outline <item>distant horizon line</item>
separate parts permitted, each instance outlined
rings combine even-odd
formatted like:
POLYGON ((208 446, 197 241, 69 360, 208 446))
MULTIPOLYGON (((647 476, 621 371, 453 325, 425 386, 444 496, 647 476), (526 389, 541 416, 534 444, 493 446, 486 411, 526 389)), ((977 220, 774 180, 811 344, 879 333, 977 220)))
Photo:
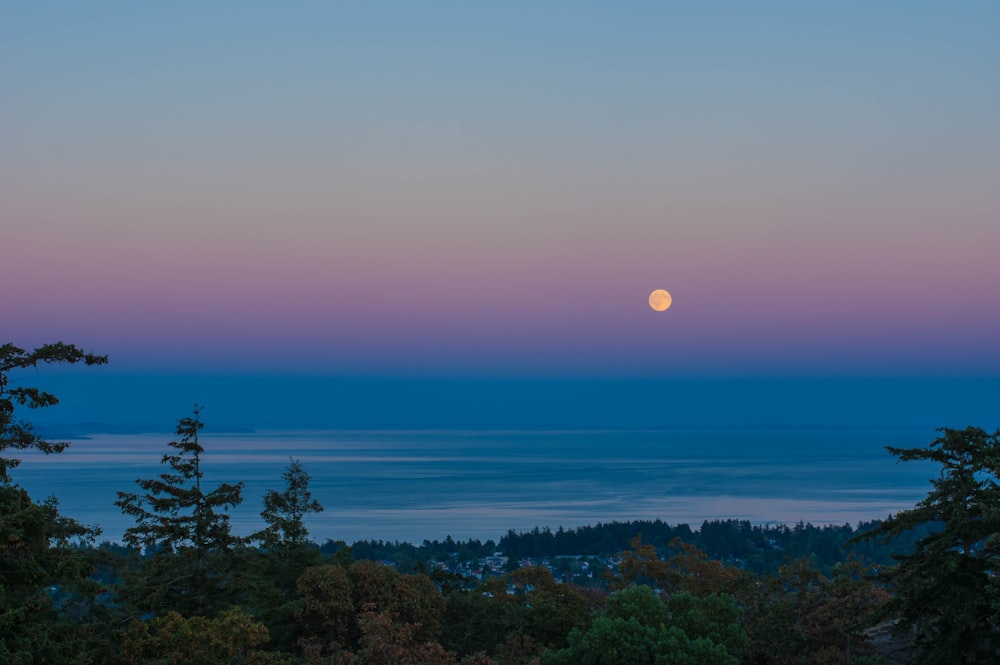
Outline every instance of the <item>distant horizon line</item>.
MULTIPOLYGON (((827 430, 850 431, 864 430, 901 431, 937 430, 942 428, 915 424, 868 424, 762 423, 730 424, 691 423, 653 427, 618 425, 572 426, 545 425, 501 426, 484 424, 479 426, 462 425, 450 426, 397 426, 393 427, 317 426, 250 427, 230 424, 216 425, 205 424, 201 434, 243 434, 247 435, 289 432, 387 433, 434 432, 450 433, 471 432, 510 433, 536 432, 547 433, 614 432, 665 432, 693 430, 704 431, 749 430, 827 430)), ((173 434, 174 428, 147 424, 117 424, 98 422, 66 422, 35 426, 35 430, 48 438, 64 438, 72 440, 87 440, 93 435, 173 434)))

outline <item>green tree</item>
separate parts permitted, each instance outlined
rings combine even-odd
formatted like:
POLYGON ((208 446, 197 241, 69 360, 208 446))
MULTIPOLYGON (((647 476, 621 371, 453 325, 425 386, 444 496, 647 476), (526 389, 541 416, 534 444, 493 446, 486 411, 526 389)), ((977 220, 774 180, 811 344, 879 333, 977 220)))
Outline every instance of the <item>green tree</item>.
POLYGON ((60 662, 80 649, 78 626, 72 615, 87 604, 99 590, 99 586, 89 579, 92 567, 87 560, 72 544, 73 539, 94 539, 95 532, 59 514, 56 500, 51 498, 42 503, 34 502, 25 489, 9 484, 0 484, 0 662, 31 663, 60 662))
POLYGON ((744 611, 743 623, 749 636, 749 643, 743 658, 749 662, 804 665, 850 665, 874 654, 874 649, 864 631, 867 619, 876 614, 889 595, 882 587, 867 577, 873 566, 853 556, 835 567, 831 577, 823 576, 810 559, 800 559, 787 562, 776 575, 757 578, 742 591, 740 600, 744 611))
POLYGON ((273 547, 279 545, 299 546, 305 543, 308 535, 303 519, 307 513, 321 512, 323 507, 312 495, 309 489, 310 476, 304 469, 300 461, 290 458, 290 462, 282 475, 287 485, 284 493, 269 489, 263 497, 264 509, 261 514, 268 526, 263 530, 253 535, 253 539, 260 540, 265 547, 273 547))
POLYGON ((118 492, 117 506, 136 520, 136 525, 125 532, 124 539, 129 545, 146 548, 147 555, 153 554, 125 586, 122 594, 141 611, 174 609, 186 614, 204 614, 221 609, 226 605, 225 595, 234 593, 232 579, 236 572, 231 560, 231 549, 242 541, 231 534, 228 510, 242 502, 243 483, 232 484, 224 483, 209 492, 204 489, 201 459, 204 452, 197 433, 204 427, 200 417, 200 407, 195 406, 194 416, 178 420, 177 433, 181 440, 167 444, 176 452, 165 454, 161 461, 172 469, 153 479, 140 479, 135 482, 146 492, 142 494, 118 492))
POLYGON ((170 465, 172 472, 161 473, 158 478, 135 480, 146 494, 119 492, 116 504, 126 514, 135 518, 137 524, 126 531, 123 537, 126 543, 138 547, 155 548, 169 552, 185 548, 191 548, 202 554, 232 546, 238 540, 230 534, 229 516, 226 511, 242 502, 243 483, 232 484, 224 483, 207 493, 202 487, 203 472, 201 468, 201 460, 204 450, 199 441, 199 431, 205 426, 200 419, 200 407, 196 406, 193 417, 179 419, 176 431, 181 440, 167 444, 177 452, 165 454, 160 463, 170 465))
POLYGON ((568 634, 575 628, 584 630, 589 626, 592 608, 586 597, 576 592, 572 585, 556 583, 547 567, 523 567, 511 576, 515 584, 524 588, 526 634, 547 648, 561 648, 565 646, 568 634))
POLYGON ((307 569, 297 582, 300 599, 296 620, 300 629, 299 644, 305 654, 332 655, 358 649, 362 636, 361 621, 366 612, 379 616, 405 629, 409 638, 422 644, 437 641, 441 628, 441 621, 445 611, 445 601, 427 575, 402 575, 388 566, 362 559, 346 567, 327 563, 307 569))
POLYGON ((565 649, 547 652, 543 661, 544 665, 738 665, 746 638, 738 624, 739 611, 733 598, 724 594, 697 597, 684 593, 672 597, 673 602, 663 603, 650 587, 634 586, 618 592, 609 597, 605 613, 595 619, 587 631, 575 629, 571 632, 565 649))
POLYGON ((263 652, 258 648, 269 640, 266 627, 238 608, 233 608, 212 619, 199 616, 185 618, 176 612, 169 612, 164 616, 149 621, 133 620, 123 637, 121 662, 169 665, 228 665, 232 664, 277 665, 288 661, 280 656, 263 652))
MULTIPOLYGON (((16 417, 15 408, 20 405, 33 410, 58 404, 58 399, 52 394, 33 387, 11 387, 9 373, 14 370, 36 367, 40 364, 53 364, 57 363, 95 365, 107 364, 108 356, 99 356, 85 352, 73 345, 58 342, 44 345, 32 351, 27 351, 8 343, 0 347, 0 453, 9 449, 22 450, 33 448, 47 454, 60 452, 68 446, 68 442, 49 442, 36 433, 31 424, 16 417)), ((21 460, 0 456, 0 482, 10 483, 9 471, 20 464, 21 460)))
POLYGON ((888 540, 929 522, 941 527, 918 541, 913 554, 895 557, 898 563, 879 577, 890 584, 893 595, 884 612, 899 619, 899 630, 916 630, 916 665, 936 663, 994 663, 1000 655, 1000 478, 1000 431, 988 433, 981 428, 970 427, 960 430, 940 428, 941 435, 925 448, 887 448, 901 461, 923 461, 936 463, 941 469, 938 478, 931 480, 932 491, 912 509, 903 511, 858 538, 867 539, 881 536, 888 540))
POLYGON ((512 635, 527 637, 526 606, 506 593, 506 586, 500 577, 490 578, 493 588, 485 584, 474 590, 454 590, 446 597, 446 608, 442 618, 442 633, 441 642, 447 649, 456 651, 459 656, 466 656, 480 651, 493 652, 512 635))
POLYGON ((327 563, 308 568, 296 582, 300 598, 295 616, 299 634, 298 640, 300 648, 306 653, 316 656, 334 654, 349 650, 356 646, 360 634, 357 625, 357 613, 353 599, 353 587, 347 568, 327 563))
MULTIPOLYGON (((92 567, 71 544, 72 540, 91 540, 100 533, 60 514, 55 496, 41 502, 33 501, 28 492, 11 481, 10 472, 21 463, 18 459, 0 456, 0 661, 27 664, 65 661, 80 652, 81 636, 71 612, 90 600, 98 586, 87 578, 92 567)), ((47 441, 36 433, 31 425, 15 415, 18 406, 34 409, 56 405, 58 398, 37 388, 11 385, 10 372, 55 363, 98 365, 107 363, 107 357, 87 353, 74 346, 59 342, 28 351, 10 344, 0 345, 0 451, 34 449, 46 454, 62 452, 69 443, 47 441)))
POLYGON ((318 547, 307 544, 299 547, 266 550, 248 547, 235 548, 227 558, 231 561, 229 578, 233 590, 232 597, 238 601, 238 605, 267 626, 270 636, 269 648, 293 651, 295 640, 301 629, 296 616, 300 610, 301 602, 296 583, 306 570, 324 563, 324 558, 318 547))

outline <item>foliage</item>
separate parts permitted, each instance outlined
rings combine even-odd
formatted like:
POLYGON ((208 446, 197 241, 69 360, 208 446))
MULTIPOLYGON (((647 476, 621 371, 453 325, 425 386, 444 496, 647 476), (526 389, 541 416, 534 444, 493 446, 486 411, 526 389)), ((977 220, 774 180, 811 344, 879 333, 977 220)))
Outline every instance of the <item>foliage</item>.
POLYGON ((941 435, 925 448, 887 448, 901 461, 929 461, 940 465, 940 477, 931 481, 932 491, 911 510, 902 511, 863 538, 891 538, 917 526, 935 522, 941 529, 919 540, 914 554, 898 556, 898 564, 879 577, 891 585, 893 596, 885 612, 898 617, 900 630, 915 629, 917 637, 916 665, 946 662, 991 663, 1000 657, 1000 529, 1000 430, 991 434, 979 428, 969 427, 962 430, 940 428, 941 435))
POLYGON ((33 502, 24 488, 0 483, 0 660, 25 663, 48 662, 79 648, 74 642, 73 611, 97 592, 101 587, 88 579, 91 567, 82 553, 70 545, 71 538, 92 537, 91 531, 59 514, 56 500, 51 498, 42 503, 33 502))
MULTIPOLYGON (((492 555, 497 549, 497 544, 490 539, 485 542, 471 538, 467 541, 456 541, 449 536, 444 541, 434 540, 425 540, 419 545, 397 541, 363 540, 354 542, 351 547, 354 558, 378 561, 391 560, 397 562, 397 567, 402 572, 412 572, 408 569, 416 565, 453 558, 463 561, 467 561, 492 555)), ((329 540, 322 546, 323 552, 334 552, 341 546, 337 543, 329 540)))
POLYGON ((618 592, 610 597, 604 614, 595 618, 590 628, 584 631, 577 629, 570 633, 567 647, 559 651, 548 652, 543 660, 545 665, 738 665, 745 636, 737 624, 739 612, 732 597, 699 598, 683 593, 673 605, 662 602, 651 588, 644 586, 633 586, 618 592))
MULTIPOLYGON (((899 535, 890 547, 875 541, 850 541, 855 535, 878 528, 880 521, 862 522, 853 527, 849 524, 835 525, 816 525, 800 522, 792 526, 781 524, 753 524, 746 520, 705 520, 697 530, 683 524, 672 527, 659 520, 642 520, 623 522, 608 522, 571 529, 534 529, 528 532, 517 533, 511 530, 500 540, 498 548, 513 560, 571 555, 580 556, 609 556, 627 549, 636 536, 641 535, 643 542, 658 551, 678 549, 674 543, 681 542, 693 545, 710 559, 729 563, 759 574, 775 574, 787 559, 810 557, 823 574, 830 574, 834 566, 852 552, 874 563, 891 564, 893 554, 912 551, 915 542, 934 530, 934 525, 919 525, 899 535)), ((395 559, 394 552, 388 543, 373 559, 395 559)), ((422 558, 428 544, 406 554, 411 558, 422 558)), ((366 549, 360 548, 358 557, 366 557, 366 549)))
POLYGON ((296 583, 300 598, 296 612, 296 622, 300 631, 299 646, 306 652, 318 654, 331 654, 352 649, 357 643, 360 633, 357 626, 352 584, 346 568, 340 566, 323 564, 308 568, 296 583))
MULTIPOLYGON (((72 345, 60 342, 44 345, 32 351, 27 351, 8 343, 0 347, 0 452, 10 449, 19 450, 34 448, 45 454, 58 453, 65 449, 69 444, 65 442, 50 442, 39 436, 30 424, 16 417, 15 406, 24 406, 30 409, 42 408, 57 404, 58 400, 54 395, 32 387, 10 387, 10 379, 8 375, 12 370, 36 367, 40 364, 52 364, 57 363, 95 365, 107 364, 107 356, 99 356, 85 352, 72 345)), ((9 471, 20 464, 21 460, 0 456, 0 483, 10 483, 9 471)))
POLYGON ((525 588, 525 610, 524 617, 527 625, 524 632, 539 644, 549 648, 561 648, 565 646, 569 633, 575 629, 585 630, 590 625, 590 616, 593 609, 587 597, 576 591, 570 584, 557 584, 547 568, 538 566, 521 569, 512 575, 513 582, 525 588))
POLYGON ((686 523, 672 527, 661 520, 638 520, 626 522, 613 521, 570 529, 559 528, 554 531, 548 528, 535 528, 529 532, 518 533, 511 529, 499 540, 499 548, 513 559, 547 557, 565 555, 609 555, 625 549, 628 543, 640 533, 644 534, 647 541, 657 546, 663 546, 677 536, 689 541, 693 533, 686 523))
MULTIPOLYGON (((455 651, 461 656, 470 655, 481 651, 492 653, 501 650, 512 636, 525 636, 529 625, 526 616, 526 607, 513 596, 506 593, 506 586, 492 581, 473 590, 456 590, 446 596, 446 607, 442 620, 441 642, 447 649, 455 651)), ((540 646, 531 651, 540 652, 540 646)))
POLYGON ((445 610, 445 601, 426 575, 402 575, 387 566, 363 560, 346 567, 327 563, 308 568, 296 583, 300 597, 296 618, 300 630, 299 647, 306 653, 329 655, 353 651, 361 646, 363 632, 361 622, 365 614, 382 616, 399 626, 406 626, 407 639, 423 644, 436 641, 440 635, 441 618, 445 610))
POLYGON ((687 591, 699 595, 732 591, 740 586, 743 575, 741 570, 710 558, 693 544, 683 542, 680 538, 673 539, 669 545, 673 554, 670 558, 662 559, 653 545, 642 543, 642 534, 638 534, 630 543, 631 549, 622 553, 617 576, 611 577, 613 587, 621 589, 637 583, 651 583, 670 592, 687 591))
POLYGON ((166 472, 154 479, 140 479, 135 481, 146 493, 142 494, 118 492, 119 499, 116 503, 124 513, 135 518, 137 525, 126 530, 124 538, 127 544, 171 552, 177 549, 191 548, 202 554, 218 549, 226 549, 237 541, 230 533, 229 516, 224 512, 242 502, 242 482, 233 485, 226 483, 206 493, 202 488, 203 473, 200 461, 205 449, 199 443, 199 431, 205 426, 200 419, 200 407, 196 406, 193 417, 179 419, 176 431, 181 440, 167 444, 177 452, 163 455, 161 463, 169 465, 171 472, 166 472))
POLYGON ((271 648, 290 650, 295 649, 295 641, 301 629, 296 618, 301 602, 296 583, 307 570, 323 563, 323 558, 317 546, 309 544, 267 550, 250 547, 236 549, 227 557, 231 563, 229 570, 224 572, 232 588, 231 599, 241 607, 267 626, 271 637, 269 644, 271 648))
MULTIPOLYGON (((84 663, 87 657, 80 653, 81 614, 101 587, 87 578, 92 568, 83 554, 71 545, 72 540, 91 541, 99 532, 60 514, 56 497, 36 503, 23 488, 11 483, 10 470, 19 466, 20 460, 4 456, 0 460, 0 661, 25 664, 76 660, 84 663)), ((56 363, 99 365, 107 362, 107 357, 87 353, 74 346, 60 342, 42 346, 30 352, 10 344, 0 345, 0 451, 34 449, 46 454, 62 452, 69 443, 47 441, 36 433, 31 425, 15 416, 16 407, 41 408, 58 404, 55 395, 30 387, 11 387, 9 373, 14 370, 56 363)))
POLYGON ((281 663, 285 659, 257 652, 256 648, 268 640, 268 629, 238 608, 234 608, 213 619, 197 616, 185 618, 175 611, 149 621, 135 620, 130 625, 123 639, 122 663, 143 663, 148 665, 227 665, 239 663, 258 664, 281 663))
POLYGON ((263 530, 253 535, 253 539, 260 540, 265 547, 272 547, 280 545, 290 545, 295 546, 304 544, 308 536, 308 531, 303 522, 305 514, 322 511, 323 507, 312 495, 308 488, 310 477, 299 460, 291 459, 283 474, 286 485, 285 491, 280 493, 274 490, 268 490, 263 497, 264 509, 260 514, 268 526, 263 530))
MULTIPOLYGON (((558 557, 588 557, 591 571, 601 567, 601 560, 628 549, 637 535, 656 553, 683 554, 681 543, 693 546, 709 567, 728 564, 729 568, 773 576, 788 560, 808 557, 822 574, 831 575, 835 566, 852 554, 863 557, 874 564, 892 565, 895 554, 912 552, 917 541, 938 529, 933 523, 918 525, 894 538, 891 544, 875 540, 851 541, 855 536, 878 528, 881 522, 877 520, 850 525, 774 524, 751 524, 748 520, 707 520, 696 531, 683 524, 672 527, 658 520, 601 523, 572 529, 535 529, 520 534, 510 530, 497 544, 490 540, 424 540, 420 545, 396 541, 358 540, 351 545, 354 558, 395 562, 400 572, 412 572, 435 561, 451 560, 470 561, 490 556, 497 552, 508 557, 508 573, 539 559, 558 557)), ((324 552, 335 552, 341 545, 329 540, 322 547, 324 552)))
POLYGON ((710 640, 714 644, 722 645, 730 655, 742 655, 747 645, 747 635, 740 621, 741 611, 734 597, 724 593, 713 593, 702 596, 695 596, 688 592, 681 592, 667 596, 664 603, 667 607, 673 625, 684 631, 688 636, 710 640))
POLYGON ((437 642, 424 639, 418 626, 407 622, 400 622, 393 619, 389 612, 376 612, 370 609, 361 614, 359 621, 361 633, 361 645, 351 663, 359 665, 457 665, 455 655, 448 652, 437 642))
POLYGON ((875 615, 888 598, 887 591, 865 577, 873 568, 861 559, 852 557, 836 568, 832 577, 823 576, 808 558, 790 561, 774 576, 759 578, 739 596, 746 613, 744 622, 751 641, 746 653, 749 661, 779 665, 848 665, 871 655, 874 651, 864 631, 866 619, 875 615))
POLYGON ((233 485, 225 483, 210 491, 203 490, 201 460, 204 449, 199 442, 198 433, 202 428, 199 408, 195 407, 194 416, 180 419, 176 428, 181 440, 167 444, 177 452, 164 455, 160 463, 169 465, 171 471, 162 473, 158 478, 135 481, 146 492, 142 494, 119 492, 117 504, 124 513, 135 518, 137 525, 125 531, 124 540, 133 547, 144 547, 148 556, 139 568, 126 577, 120 596, 129 604, 141 612, 160 612, 171 609, 190 614, 209 613, 224 608, 235 591, 232 581, 238 570, 234 565, 233 546, 240 543, 230 532, 228 510, 242 501, 242 482, 233 485))

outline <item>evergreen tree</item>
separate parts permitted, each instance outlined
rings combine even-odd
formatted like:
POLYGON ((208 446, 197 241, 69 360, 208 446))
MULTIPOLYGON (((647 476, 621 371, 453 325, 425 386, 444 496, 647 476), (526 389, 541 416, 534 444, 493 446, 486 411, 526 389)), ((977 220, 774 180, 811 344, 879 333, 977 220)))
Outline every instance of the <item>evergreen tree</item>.
MULTIPOLYGON (((82 609, 94 596, 98 586, 88 579, 92 567, 72 544, 73 540, 91 540, 100 532, 59 514, 57 498, 51 497, 43 502, 33 501, 28 492, 11 481, 10 470, 21 464, 19 459, 0 457, 0 661, 24 664, 59 662, 87 662, 81 655, 81 637, 70 616, 72 612, 87 613, 82 609)), ((49 454, 61 452, 69 443, 47 441, 36 433, 30 424, 16 417, 16 407, 41 408, 58 404, 55 395, 30 387, 10 387, 10 371, 57 363, 97 365, 107 363, 107 357, 87 353, 74 346, 59 342, 28 351, 8 343, 0 347, 0 451, 34 449, 49 454)))
POLYGON ((133 516, 138 524, 126 531, 123 538, 127 544, 171 552, 188 547, 203 555, 212 551, 229 548, 238 541, 230 533, 229 515, 225 511, 241 503, 243 483, 232 484, 224 483, 215 489, 207 492, 202 489, 203 472, 201 468, 201 460, 204 450, 199 441, 199 432, 204 426, 200 418, 201 408, 196 405, 193 416, 179 419, 176 431, 181 440, 167 444, 177 452, 165 454, 160 463, 170 465, 172 472, 161 473, 158 478, 135 480, 146 494, 118 492, 119 499, 116 503, 124 513, 133 516))
POLYGON ((232 582, 238 572, 232 561, 232 548, 242 542, 231 534, 228 510, 242 502, 243 483, 232 484, 224 483, 209 492, 204 489, 201 461, 204 450, 199 441, 198 432, 204 427, 200 417, 200 407, 195 406, 194 416, 180 419, 177 426, 179 440, 168 444, 175 452, 164 455, 160 462, 169 466, 171 471, 160 474, 158 478, 136 480, 145 494, 119 492, 117 504, 124 513, 135 517, 136 525, 125 532, 123 540, 131 546, 144 547, 148 558, 127 579, 122 590, 122 599, 141 612, 176 610, 187 616, 194 614, 208 615, 226 608, 236 591, 232 582))
POLYGON ((962 430, 940 428, 942 435, 925 448, 887 448, 902 461, 929 461, 940 465, 940 476, 930 482, 934 488, 915 508, 901 512, 858 538, 867 539, 883 535, 887 540, 913 529, 931 523, 942 527, 918 541, 913 555, 897 556, 898 564, 880 577, 891 585, 893 595, 886 612, 898 616, 900 630, 916 629, 918 651, 914 664, 921 665, 940 663, 995 663, 1000 656, 1000 489, 1000 430, 991 434, 979 428, 969 427, 962 430))
POLYGON ((303 467, 300 461, 290 458, 290 462, 283 474, 286 485, 284 493, 269 489, 263 497, 264 509, 261 514, 268 526, 263 530, 253 535, 252 538, 260 540, 265 547, 284 545, 296 546, 305 544, 308 532, 303 522, 304 516, 309 513, 322 511, 323 507, 312 495, 308 488, 310 477, 303 467))
POLYGON ((70 614, 86 613, 84 609, 99 590, 99 585, 88 579, 93 567, 72 544, 73 539, 94 539, 95 532, 59 514, 57 501, 53 497, 43 502, 34 502, 25 490, 15 485, 0 482, 0 662, 33 663, 61 662, 80 649, 79 636, 70 614))
MULTIPOLYGON (((44 345, 30 352, 8 343, 0 347, 0 452, 10 449, 21 450, 34 448, 46 454, 57 453, 65 449, 69 444, 65 442, 49 442, 37 434, 29 423, 15 417, 15 407, 19 405, 32 409, 47 407, 58 403, 58 399, 52 394, 30 387, 9 387, 9 374, 12 370, 36 367, 40 364, 51 364, 56 363, 96 365, 107 364, 108 356, 99 356, 85 352, 72 345, 59 342, 44 345)), ((0 456, 0 483, 10 483, 9 471, 20 464, 20 460, 0 456)))
POLYGON ((257 619, 265 622, 270 630, 273 645, 291 648, 300 629, 295 615, 302 609, 296 582, 309 568, 323 563, 324 557, 318 546, 307 541, 308 532, 302 521, 305 513, 322 511, 322 507, 312 496, 308 489, 309 477, 298 460, 292 459, 283 474, 287 489, 283 492, 269 490, 264 497, 264 509, 261 514, 267 523, 267 528, 249 537, 263 544, 261 548, 243 548, 238 552, 240 577, 233 580, 242 607, 252 612, 257 619))

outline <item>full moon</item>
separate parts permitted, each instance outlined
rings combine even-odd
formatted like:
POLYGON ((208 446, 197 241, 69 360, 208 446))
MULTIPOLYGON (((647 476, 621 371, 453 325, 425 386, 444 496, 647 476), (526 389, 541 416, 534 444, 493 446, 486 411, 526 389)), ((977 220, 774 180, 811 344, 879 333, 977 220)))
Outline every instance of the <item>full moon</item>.
POLYGON ((648 301, 651 308, 656 311, 665 311, 672 305, 672 296, 668 291, 661 289, 656 289, 650 293, 648 301))

